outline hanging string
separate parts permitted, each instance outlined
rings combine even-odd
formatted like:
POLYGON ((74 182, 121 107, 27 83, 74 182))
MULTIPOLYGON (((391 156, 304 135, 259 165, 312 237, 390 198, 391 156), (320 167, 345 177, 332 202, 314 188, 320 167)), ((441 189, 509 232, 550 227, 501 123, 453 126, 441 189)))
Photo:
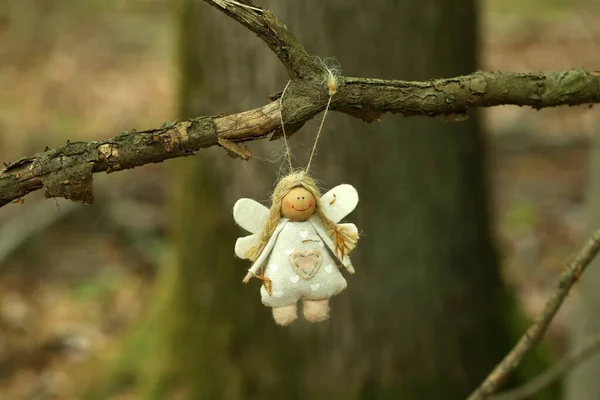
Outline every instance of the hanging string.
MULTIPOLYGON (((326 67, 328 75, 327 82, 329 90, 329 97, 315 140, 305 172, 309 172, 310 168, 317 146, 320 135, 333 97, 337 91, 337 81, 334 74, 331 69, 326 67)), ((280 98, 280 115, 281 127, 283 135, 290 172, 293 171, 293 166, 291 158, 291 152, 284 125, 283 116, 283 100, 285 93, 291 82, 291 80, 289 80, 284 89, 280 98)))
POLYGON ((283 117, 283 98, 286 91, 288 87, 291 82, 291 80, 290 79, 284 89, 280 98, 280 114, 281 126, 285 144, 287 157, 289 163, 290 173, 293 171, 293 167, 291 157, 291 153, 289 145, 285 131, 283 117))
POLYGON ((329 97, 319 129, 316 137, 306 169, 307 173, 310 169, 310 166, 314 155, 321 132, 324 122, 325 121, 330 104, 333 97, 337 91, 337 81, 332 71, 328 67, 327 70, 329 76, 327 80, 328 85, 329 89, 329 97))

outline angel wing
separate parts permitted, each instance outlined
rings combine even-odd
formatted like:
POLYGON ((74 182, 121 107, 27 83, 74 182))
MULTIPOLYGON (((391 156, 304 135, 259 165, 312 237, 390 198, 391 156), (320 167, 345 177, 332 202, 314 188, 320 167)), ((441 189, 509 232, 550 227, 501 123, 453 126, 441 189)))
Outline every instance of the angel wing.
POLYGON ((261 231, 265 225, 269 215, 269 209, 254 200, 246 198, 242 198, 237 201, 233 208, 233 214, 235 222, 246 230, 252 233, 251 235, 237 239, 235 246, 235 254, 242 259, 248 259, 246 254, 249 249, 259 243, 261 231))
POLYGON ((236 202, 233 208, 233 216, 236 223, 246 230, 254 234, 260 232, 266 223, 269 215, 269 209, 256 201, 248 198, 242 198, 236 202))
POLYGON ((324 213, 330 220, 336 224, 354 210, 358 202, 358 194, 355 188, 348 184, 342 184, 333 188, 321 197, 320 202, 320 206, 324 213))

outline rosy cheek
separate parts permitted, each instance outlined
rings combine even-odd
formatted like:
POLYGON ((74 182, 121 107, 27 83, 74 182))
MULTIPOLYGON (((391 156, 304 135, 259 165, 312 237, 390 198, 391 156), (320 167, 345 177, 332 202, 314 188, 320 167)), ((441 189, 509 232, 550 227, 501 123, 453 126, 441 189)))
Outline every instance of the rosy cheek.
POLYGON ((313 203, 309 201, 309 207, 307 208, 311 208, 313 205, 313 203))
POLYGON ((290 202, 288 201, 284 201, 283 205, 287 207, 290 207, 290 202))

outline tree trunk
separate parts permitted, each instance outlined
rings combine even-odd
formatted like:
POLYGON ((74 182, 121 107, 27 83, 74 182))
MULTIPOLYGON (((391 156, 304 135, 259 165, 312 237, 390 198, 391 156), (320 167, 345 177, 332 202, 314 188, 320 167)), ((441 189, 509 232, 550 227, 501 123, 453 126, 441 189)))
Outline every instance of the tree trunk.
MULTIPOLYGON (((254 399, 277 398, 296 382, 300 365, 294 359, 299 346, 291 347, 289 332, 277 327, 260 300, 257 285, 243 285, 242 281, 249 264, 236 258, 233 251, 236 238, 245 234, 233 221, 232 206, 238 197, 264 198, 275 176, 275 170, 267 180, 260 169, 266 169, 258 160, 248 163, 229 158, 223 149, 211 149, 191 158, 185 159, 176 166, 177 192, 174 208, 173 240, 176 254, 174 262, 163 269, 158 290, 164 300, 164 306, 159 316, 161 323, 154 365, 146 376, 142 385, 147 398, 171 398, 177 394, 186 399, 254 399)), ((283 69, 261 41, 238 24, 199 0, 183 0, 181 12, 180 60, 181 64, 181 118, 244 110, 262 105, 279 87, 275 78, 283 76, 283 69)))
MULTIPOLYGON (((220 148, 181 162, 177 169, 178 191, 173 235, 177 254, 174 264, 164 269, 159 291, 164 299, 155 363, 145 378, 148 398, 174 398, 175 393, 186 399, 359 399, 462 399, 469 393, 509 348, 509 338, 504 323, 507 297, 502 287, 490 233, 482 138, 476 113, 467 123, 445 125, 438 120, 386 116, 382 124, 369 125, 341 116, 330 116, 316 156, 317 176, 331 186, 345 181, 357 185, 362 201, 350 219, 365 233, 353 258, 358 274, 349 278, 349 288, 333 300, 331 321, 312 326, 299 321, 289 328, 277 328, 258 296, 258 281, 244 287, 240 281, 249 264, 234 259, 233 244, 242 231, 234 226, 230 208, 239 196, 265 199, 278 165, 230 160, 220 148)), ((346 74, 387 78, 424 79, 468 73, 476 69, 477 26, 475 1, 430 0, 394 2, 375 0, 363 7, 360 2, 309 0, 285 3, 286 10, 274 10, 304 42, 308 51, 338 58, 346 74)), ((182 117, 254 108, 282 87, 283 78, 275 86, 275 59, 254 36, 198 0, 185 0, 182 15, 182 117)), ((316 121, 292 139, 292 148, 300 161, 312 144, 316 121)))
MULTIPOLYGON (((384 116, 382 124, 368 125, 339 114, 329 117, 319 146, 316 175, 330 186, 346 181, 357 186, 361 200, 357 210, 350 218, 364 234, 352 259, 358 273, 349 279, 349 289, 333 302, 332 325, 323 330, 316 355, 309 367, 312 395, 343 399, 359 398, 396 399, 461 399, 468 395, 502 357, 512 344, 508 321, 517 317, 499 276, 498 258, 493 243, 486 176, 486 152, 478 113, 472 111, 467 122, 445 124, 437 119, 384 116)), ((289 15, 296 16, 288 24, 310 52, 336 57, 345 75, 416 80, 455 76, 476 71, 478 64, 478 14, 475 0, 370 1, 367 6, 360 2, 304 0, 295 4, 289 15)), ((539 372, 539 361, 530 359, 524 367, 539 372)))

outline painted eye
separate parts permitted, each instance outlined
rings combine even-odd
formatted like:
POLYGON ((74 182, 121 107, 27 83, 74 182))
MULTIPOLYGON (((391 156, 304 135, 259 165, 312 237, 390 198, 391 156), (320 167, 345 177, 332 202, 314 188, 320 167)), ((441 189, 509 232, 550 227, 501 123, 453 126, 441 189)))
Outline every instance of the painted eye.
POLYGON ((298 201, 300 198, 301 197, 297 197, 298 201))
POLYGON ((302 198, 303 199, 305 199, 304 195, 302 198))

